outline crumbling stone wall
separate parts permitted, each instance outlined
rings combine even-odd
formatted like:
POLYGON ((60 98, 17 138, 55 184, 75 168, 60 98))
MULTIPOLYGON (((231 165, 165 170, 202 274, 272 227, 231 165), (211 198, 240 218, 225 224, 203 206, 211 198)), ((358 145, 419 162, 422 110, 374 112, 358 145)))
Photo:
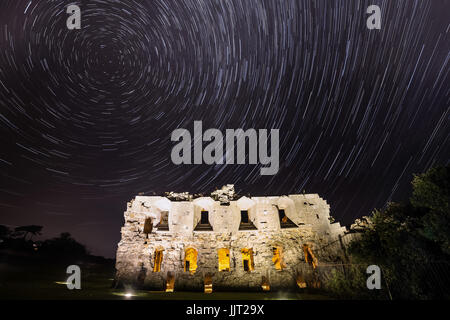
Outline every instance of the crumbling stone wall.
POLYGON ((118 246, 116 264, 117 273, 116 278, 119 284, 164 291, 169 274, 175 277, 175 290, 204 290, 204 280, 207 275, 212 277, 213 290, 260 290, 264 278, 268 281, 271 290, 294 288, 299 275, 303 278, 312 271, 312 265, 306 262, 303 244, 309 246, 320 264, 334 259, 340 255, 329 250, 321 250, 331 243, 335 243, 346 230, 337 223, 331 224, 329 220, 329 205, 317 195, 308 194, 277 197, 242 197, 236 200, 232 195, 228 197, 201 197, 184 201, 172 201, 165 197, 153 197, 139 196, 129 203, 125 216, 125 224, 122 230, 122 238, 118 246), (188 248, 194 248, 197 252, 197 268, 194 273, 185 270, 185 253, 188 248), (230 262, 230 271, 218 271, 218 249, 229 248, 230 262), (254 271, 244 271, 241 249, 252 249, 253 253, 254 271), (201 211, 208 211, 212 231, 194 231, 200 220, 201 211), (239 230, 242 209, 248 211, 249 218, 256 230, 239 230), (281 248, 283 265, 283 270, 276 270, 273 259, 273 247, 281 248), (281 228, 278 210, 284 210, 285 214, 296 226, 289 228, 281 228), (163 256, 160 272, 154 272, 155 254, 157 250, 163 250, 163 256), (168 214, 168 231, 158 230, 164 214, 168 214), (144 224, 150 218, 154 226, 151 233, 144 233, 144 224))

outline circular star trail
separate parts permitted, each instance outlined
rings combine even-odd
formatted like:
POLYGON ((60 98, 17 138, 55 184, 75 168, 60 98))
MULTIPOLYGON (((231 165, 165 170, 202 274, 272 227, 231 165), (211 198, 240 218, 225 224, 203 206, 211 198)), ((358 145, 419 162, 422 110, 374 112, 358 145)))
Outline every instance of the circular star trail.
POLYGON ((449 1, 320 1, 200 0, 108 1, 104 0, 74 1, 3 0, 0 4, 0 160, 0 206, 3 223, 13 225, 36 223, 52 233, 68 230, 96 252, 112 256, 126 202, 139 192, 160 194, 165 191, 209 192, 227 183, 234 183, 241 194, 274 195, 305 192, 318 193, 330 203, 332 215, 345 224, 392 200, 400 200, 407 196, 412 175, 437 164, 449 164, 449 36, 449 1), (192 132, 194 120, 203 120, 203 128, 234 129, 280 129, 280 170, 275 176, 260 176, 260 165, 173 165, 170 159, 172 130, 185 128, 192 132), (379 5, 382 12, 382 30, 368 30, 366 8, 373 4, 379 5), (81 7, 81 30, 68 30, 66 8, 71 3, 81 7))

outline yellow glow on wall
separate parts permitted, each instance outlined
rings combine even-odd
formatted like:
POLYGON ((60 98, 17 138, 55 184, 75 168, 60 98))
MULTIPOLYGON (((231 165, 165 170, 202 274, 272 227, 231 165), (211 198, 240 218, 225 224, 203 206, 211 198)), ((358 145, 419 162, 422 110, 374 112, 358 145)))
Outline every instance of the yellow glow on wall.
POLYGON ((273 256, 272 260, 275 266, 276 270, 282 270, 284 267, 285 269, 285 264, 283 263, 282 256, 282 248, 280 247, 273 247, 273 256))
POLYGON ((298 276, 297 274, 297 278, 296 281, 299 288, 306 288, 307 286, 306 282, 303 277, 303 276, 299 274, 298 276))
POLYGON ((222 249, 218 249, 219 270, 219 272, 222 271, 230 271, 230 254, 229 249, 225 248, 220 248, 222 249))
POLYGON ((252 271, 254 270, 253 251, 254 250, 250 249, 245 248, 241 250, 242 255, 243 265, 245 271, 252 271))
POLYGON ((268 281, 266 277, 264 275, 262 278, 262 283, 261 288, 262 286, 263 291, 270 291, 270 286, 268 281))
POLYGON ((188 248, 185 252, 185 258, 184 269, 186 272, 188 271, 192 273, 192 274, 195 273, 195 272, 197 268, 197 259, 198 253, 196 249, 192 248, 188 248))
POLYGON ((306 244, 304 244, 303 247, 303 249, 305 257, 305 261, 313 266, 314 270, 318 265, 318 261, 316 257, 314 255, 310 247, 306 244))
POLYGON ((169 272, 167 276, 166 287, 166 292, 173 292, 174 290, 175 276, 169 272))
POLYGON ((163 258, 163 250, 161 249, 157 249, 155 250, 154 261, 154 265, 153 272, 160 272, 161 270, 161 266, 163 258))
POLYGON ((212 276, 208 274, 205 276, 204 283, 204 292, 207 293, 212 293, 213 289, 212 284, 212 276))

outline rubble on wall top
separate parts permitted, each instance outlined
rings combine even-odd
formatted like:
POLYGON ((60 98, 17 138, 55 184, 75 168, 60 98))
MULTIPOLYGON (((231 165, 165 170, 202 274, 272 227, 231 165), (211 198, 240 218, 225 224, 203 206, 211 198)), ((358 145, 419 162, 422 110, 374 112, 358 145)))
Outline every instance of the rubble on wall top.
MULTIPOLYGON (((229 204, 233 200, 237 198, 233 184, 227 184, 221 188, 211 193, 211 198, 217 201, 219 201, 223 204, 229 204)), ((170 200, 175 201, 191 201, 194 199, 205 196, 202 194, 191 194, 188 192, 182 192, 180 193, 171 191, 169 192, 165 192, 164 196, 170 200)))
MULTIPOLYGON (((173 191, 165 192, 162 196, 166 198, 171 201, 190 202, 197 198, 206 197, 211 197, 213 200, 218 201, 223 205, 229 205, 231 201, 240 199, 242 195, 238 195, 235 191, 234 184, 227 184, 216 190, 212 192, 208 195, 200 193, 196 193, 192 194, 188 192, 175 192, 173 191)), ((288 198, 293 197, 301 197, 306 199, 319 198, 321 197, 317 194, 294 194, 275 196, 252 196, 249 194, 245 195, 246 197, 251 198, 257 199, 262 198, 275 198, 284 197, 288 198)), ((140 192, 138 196, 148 196, 140 192)), ((156 194, 154 193, 151 195, 156 196, 156 194)))
POLYGON ((215 191, 211 193, 211 196, 214 200, 219 201, 223 204, 229 204, 230 201, 235 199, 236 196, 234 186, 233 184, 227 184, 220 189, 215 191))
POLYGON ((170 192, 166 192, 165 195, 169 200, 178 201, 192 201, 193 197, 194 196, 188 193, 190 192, 187 192, 177 193, 172 191, 170 192))

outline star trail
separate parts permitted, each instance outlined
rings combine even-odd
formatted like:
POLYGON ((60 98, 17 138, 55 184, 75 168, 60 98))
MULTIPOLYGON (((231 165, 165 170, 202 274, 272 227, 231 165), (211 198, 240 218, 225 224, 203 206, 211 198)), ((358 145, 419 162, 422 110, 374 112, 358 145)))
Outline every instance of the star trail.
POLYGON ((47 237, 67 230, 95 253, 113 257, 127 201, 139 193, 160 194, 165 191, 209 192, 231 182, 240 194, 273 195, 307 192, 320 194, 331 206, 331 214, 344 225, 390 202, 407 198, 412 174, 422 172, 432 166, 449 163, 449 60, 450 2, 442 0, 370 1, 205 0, 91 1, 0 0, 0 225, 42 224, 47 237), (280 129, 280 168, 275 176, 260 176, 261 165, 174 165, 171 161, 171 132, 178 128, 192 129, 195 120, 203 121, 204 128, 233 129, 280 129), (366 8, 372 4, 379 5, 382 13, 381 30, 368 30, 366 8), (75 3, 81 7, 81 30, 68 30, 66 7, 75 3))

